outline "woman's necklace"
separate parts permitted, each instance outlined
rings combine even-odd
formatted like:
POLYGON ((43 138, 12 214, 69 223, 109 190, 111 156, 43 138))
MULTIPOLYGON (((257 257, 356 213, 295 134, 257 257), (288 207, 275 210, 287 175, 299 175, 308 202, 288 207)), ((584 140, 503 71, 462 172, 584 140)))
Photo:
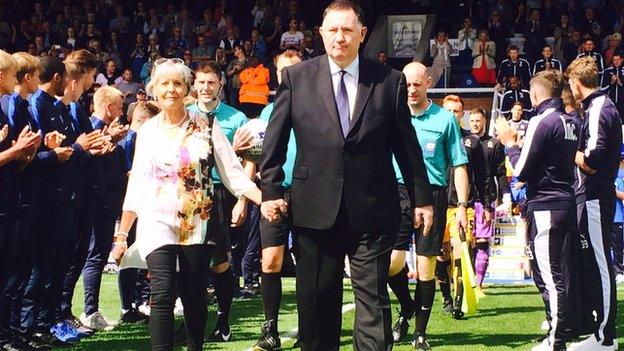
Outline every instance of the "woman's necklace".
POLYGON ((185 108, 185 114, 184 116, 178 123, 174 124, 167 124, 163 123, 165 118, 163 114, 163 116, 161 121, 161 125, 163 129, 173 129, 178 127, 183 124, 186 120, 188 116, 188 110, 187 112, 185 108))

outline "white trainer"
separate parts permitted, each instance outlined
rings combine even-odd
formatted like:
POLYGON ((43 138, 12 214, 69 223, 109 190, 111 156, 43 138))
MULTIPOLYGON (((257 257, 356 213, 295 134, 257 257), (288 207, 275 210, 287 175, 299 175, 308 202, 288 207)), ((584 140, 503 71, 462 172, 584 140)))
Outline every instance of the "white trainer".
POLYGON ((117 323, 113 321, 109 320, 105 317, 98 311, 88 316, 83 313, 81 315, 80 320, 82 324, 91 329, 97 330, 108 331, 113 330, 117 323))
POLYGON ((600 341, 598 341, 594 334, 593 335, 579 342, 573 343, 568 347, 568 351, 617 351, 617 345, 614 341, 614 345, 606 346, 608 345, 602 345, 600 341))
POLYGON ((174 316, 179 317, 183 316, 183 310, 184 308, 180 298, 177 298, 175 303, 174 312, 174 316))
POLYGON ((550 330, 550 323, 546 320, 544 320, 541 325, 540 329, 543 331, 547 331, 550 330))

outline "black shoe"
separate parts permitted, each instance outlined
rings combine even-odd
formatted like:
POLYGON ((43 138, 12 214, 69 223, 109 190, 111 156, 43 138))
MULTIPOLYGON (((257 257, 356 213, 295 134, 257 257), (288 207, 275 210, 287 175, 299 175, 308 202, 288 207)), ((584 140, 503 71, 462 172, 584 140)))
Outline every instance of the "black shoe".
POLYGON ((52 350, 52 346, 48 344, 43 343, 34 339, 22 337, 23 338, 20 338, 22 343, 29 346, 32 349, 30 350, 47 351, 52 350))
POLYGON ((464 317, 464 313, 462 311, 462 296, 456 296, 455 299, 453 306, 452 313, 452 318, 457 319, 455 320, 460 320, 464 317))
POLYGON ((183 321, 178 327, 175 332, 174 337, 174 346, 185 346, 187 342, 187 333, 186 329, 185 324, 183 321))
POLYGON ((418 334, 416 334, 412 343, 414 350, 431 350, 431 348, 426 338, 426 336, 418 334))
POLYGON ((120 323, 129 323, 146 322, 149 318, 150 317, 146 315, 133 308, 126 312, 121 315, 120 319, 120 323))
POLYGON ((86 326, 81 322, 79 318, 75 317, 74 315, 70 315, 66 320, 67 324, 68 324, 72 327, 75 328, 78 333, 79 337, 85 337, 92 336, 95 332, 96 331, 86 326))
POLYGON ((261 336, 257 342, 252 348, 253 351, 268 351, 277 350, 281 349, 281 341, 279 337, 279 333, 275 327, 275 324, 273 320, 264 323, 261 329, 261 336))
POLYGON ((231 338, 231 330, 229 325, 224 325, 220 326, 216 326, 211 336, 211 341, 220 342, 228 342, 231 338))
POLYGON ((31 351, 32 349, 26 345, 22 345, 15 342, 8 342, 10 343, 3 344, 0 346, 0 350, 3 351, 31 351))
POLYGON ((49 345, 53 347, 64 348, 74 347, 76 344, 76 342, 65 342, 58 339, 50 333, 42 332, 37 332, 32 335, 31 339, 32 339, 41 343, 49 345))
POLYGON ((392 333, 394 342, 397 343, 404 340, 407 335, 409 327, 409 319, 405 317, 401 314, 399 314, 399 316, 394 325, 392 329, 392 333))
POLYGON ((453 304, 452 300, 448 299, 445 299, 443 303, 442 312, 447 314, 451 314, 453 311, 453 304))
POLYGON ((452 312, 452 318, 457 320, 461 320, 463 319, 465 315, 463 311, 460 309, 454 309, 452 312))

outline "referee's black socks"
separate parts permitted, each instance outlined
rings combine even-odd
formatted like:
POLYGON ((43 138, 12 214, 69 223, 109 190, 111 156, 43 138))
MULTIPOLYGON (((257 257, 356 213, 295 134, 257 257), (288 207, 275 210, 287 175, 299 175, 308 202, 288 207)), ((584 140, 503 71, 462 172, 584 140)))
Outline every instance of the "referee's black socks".
POLYGON ((452 301, 450 286, 450 280, 449 269, 451 261, 449 259, 445 261, 436 261, 436 277, 438 281, 440 288, 441 293, 445 302, 448 301, 452 301))
POLYGON ((215 293, 217 300, 219 316, 219 321, 229 323, 229 315, 234 292, 234 281, 231 267, 228 267, 226 270, 220 273, 213 273, 215 293))
POLYGON ((416 308, 420 307, 420 310, 417 310, 416 333, 420 335, 425 335, 434 299, 435 293, 435 279, 426 281, 418 280, 415 299, 417 302, 416 308), (420 306, 418 306, 418 302, 420 302, 420 306))
POLYGON ((277 331, 278 319, 280 305, 281 303, 282 291, 281 272, 277 273, 268 273, 262 272, 261 279, 261 289, 265 318, 266 321, 274 320, 275 331, 277 331))
POLYGON ((414 313, 414 302, 410 296, 409 287, 409 283, 407 275, 408 271, 407 265, 405 265, 400 272, 395 275, 388 278, 388 284, 396 296, 400 304, 401 308, 400 314, 407 319, 411 319, 414 313))

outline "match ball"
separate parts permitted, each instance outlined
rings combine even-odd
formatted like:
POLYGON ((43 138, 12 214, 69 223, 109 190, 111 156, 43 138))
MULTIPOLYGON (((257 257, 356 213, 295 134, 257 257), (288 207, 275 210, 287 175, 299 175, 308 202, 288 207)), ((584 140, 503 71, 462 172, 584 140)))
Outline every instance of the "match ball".
POLYGON ((243 128, 251 133, 252 137, 252 144, 251 148, 246 151, 244 158, 254 162, 258 161, 262 153, 262 147, 265 135, 266 130, 268 123, 265 121, 258 119, 252 119, 241 127, 243 128))

